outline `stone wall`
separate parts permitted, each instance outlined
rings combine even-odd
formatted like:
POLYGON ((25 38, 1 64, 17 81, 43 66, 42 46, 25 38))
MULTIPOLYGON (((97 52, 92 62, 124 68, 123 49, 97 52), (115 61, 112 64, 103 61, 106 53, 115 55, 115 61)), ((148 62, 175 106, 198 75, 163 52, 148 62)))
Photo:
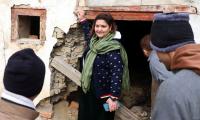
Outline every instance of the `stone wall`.
MULTIPOLYGON (((84 46, 85 42, 84 40, 83 33, 80 27, 76 27, 76 24, 75 27, 72 27, 70 28, 68 33, 67 34, 59 28, 57 26, 54 30, 53 36, 57 38, 57 43, 54 45, 53 50, 51 53, 50 60, 51 60, 56 56, 62 56, 66 59, 65 61, 69 64, 71 65, 78 70, 79 68, 79 58, 81 57, 84 50, 84 46)), ((51 102, 53 103, 65 98, 70 92, 77 90, 77 85, 61 73, 55 69, 50 66, 51 72, 51 79, 50 90, 50 94, 52 97, 51 102)))

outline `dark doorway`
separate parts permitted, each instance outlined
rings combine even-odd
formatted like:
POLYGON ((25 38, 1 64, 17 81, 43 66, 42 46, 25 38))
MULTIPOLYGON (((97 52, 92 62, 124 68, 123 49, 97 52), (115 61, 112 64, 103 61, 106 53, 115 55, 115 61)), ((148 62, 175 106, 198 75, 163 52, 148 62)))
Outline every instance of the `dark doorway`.
POLYGON ((147 59, 149 59, 145 57, 140 46, 140 41, 145 35, 150 33, 151 26, 152 22, 150 21, 117 21, 118 30, 121 32, 122 38, 121 42, 124 46, 127 52, 129 61, 129 71, 130 75, 131 87, 133 88, 129 95, 129 100, 131 95, 133 100, 127 101, 127 107, 132 107, 136 105, 150 105, 151 97, 151 75, 149 69, 149 65, 147 59), (140 91, 142 90, 143 92, 140 91))

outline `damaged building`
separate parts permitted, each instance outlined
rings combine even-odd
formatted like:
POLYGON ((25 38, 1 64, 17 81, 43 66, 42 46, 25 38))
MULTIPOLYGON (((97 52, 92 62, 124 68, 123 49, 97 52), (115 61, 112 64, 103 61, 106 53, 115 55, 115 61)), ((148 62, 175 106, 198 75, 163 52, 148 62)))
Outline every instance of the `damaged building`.
MULTIPOLYGON (((200 43, 200 17, 199 13, 200 9, 200 2, 197 0, 160 0, 159 2, 154 0, 131 0, 127 1, 113 0, 100 1, 96 0, 81 0, 73 1, 61 0, 58 2, 55 0, 48 1, 44 0, 14 0, 12 1, 0 0, 0 11, 4 11, 0 19, 0 42, 1 68, 0 77, 3 78, 3 71, 6 63, 10 55, 17 50, 28 47, 33 48, 45 63, 46 67, 45 83, 41 93, 34 102, 37 104, 37 108, 41 114, 39 119, 56 120, 76 120, 78 112, 78 89, 80 74, 79 70, 80 62, 85 44, 83 32, 80 25, 77 22, 76 17, 73 12, 80 5, 86 12, 86 17, 92 25, 93 20, 98 13, 105 12, 110 12, 116 21, 119 31, 121 32, 122 38, 121 42, 125 48, 127 52, 129 60, 129 64, 131 84, 131 89, 129 93, 122 93, 122 102, 124 106, 121 111, 117 112, 116 120, 139 119, 148 120, 150 116, 151 104, 151 94, 155 93, 152 91, 151 76, 148 66, 147 60, 143 54, 140 45, 140 41, 143 36, 150 33, 151 26, 154 14, 164 12, 185 12, 190 13, 190 22, 194 32, 195 42, 200 43)), ((3 88, 1 83, 1 92, 3 88)))

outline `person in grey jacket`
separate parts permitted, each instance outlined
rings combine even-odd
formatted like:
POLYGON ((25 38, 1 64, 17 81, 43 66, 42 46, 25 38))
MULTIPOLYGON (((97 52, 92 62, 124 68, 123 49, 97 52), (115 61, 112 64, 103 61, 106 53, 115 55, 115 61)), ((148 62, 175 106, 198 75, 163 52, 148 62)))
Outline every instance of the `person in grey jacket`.
POLYGON ((159 59, 153 59, 155 60, 163 62, 167 69, 173 72, 174 75, 168 77, 163 81, 159 87, 154 106, 152 113, 152 120, 200 120, 200 61, 199 63, 200 55, 200 44, 195 44, 193 32, 191 27, 189 23, 189 15, 186 13, 159 13, 154 16, 154 21, 152 25, 151 32, 151 40, 150 44, 152 49, 156 51, 159 59))
POLYGON ((145 35, 142 39, 141 38, 140 45, 141 46, 144 56, 148 58, 150 71, 151 73, 152 78, 151 89, 151 109, 153 108, 154 104, 155 98, 157 91, 158 88, 161 83, 168 78, 173 76, 174 75, 173 72, 170 71, 166 69, 165 65, 161 62, 160 62, 156 52, 154 49, 153 51, 150 45, 150 34, 145 35))

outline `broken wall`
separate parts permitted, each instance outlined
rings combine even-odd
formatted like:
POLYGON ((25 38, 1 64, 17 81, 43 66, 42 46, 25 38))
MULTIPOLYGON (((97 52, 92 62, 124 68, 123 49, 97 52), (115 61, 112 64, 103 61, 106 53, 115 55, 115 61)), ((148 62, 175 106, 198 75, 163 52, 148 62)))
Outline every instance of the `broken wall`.
MULTIPOLYGON (((59 28, 55 28, 53 36, 56 38, 57 38, 57 42, 54 46, 54 48, 51 54, 51 59, 50 57, 51 61, 54 57, 61 56, 64 58, 65 62, 78 70, 79 70, 79 65, 80 61, 79 61, 82 56, 84 50, 84 46, 85 42, 83 33, 81 27, 76 27, 76 26, 70 28, 68 33, 66 33, 59 28)), ((51 88, 50 92, 51 96, 54 96, 51 100, 52 103, 58 102, 61 99, 67 99, 63 97, 66 97, 70 92, 75 91, 76 91, 78 86, 72 81, 64 75, 52 67, 51 68, 51 73, 52 71, 51 78, 51 88), (64 92, 64 96, 63 94, 64 92)))
MULTIPOLYGON (((76 18, 73 13, 74 10, 76 5, 76 1, 58 0, 60 1, 54 0, 49 0, 51 1, 43 0, 0 0, 0 11, 4 12, 1 12, 0 23, 0 58, 1 56, 0 62, 1 66, 0 71, 0 83, 2 83, 3 76, 3 72, 5 67, 5 64, 12 53, 26 47, 32 47, 35 51, 37 55, 41 57, 41 59, 45 62, 46 68, 46 72, 44 85, 41 93, 34 101, 36 104, 42 99, 46 97, 50 96, 50 77, 49 62, 50 54, 57 39, 52 36, 55 27, 59 27, 61 29, 66 33, 68 32, 70 25, 72 25, 75 21, 76 23, 76 18), (42 44, 38 45, 34 41, 27 43, 23 43, 23 45, 19 44, 17 41, 13 42, 11 42, 11 7, 13 7, 13 5, 19 5, 28 6, 31 8, 39 8, 46 9, 47 13, 46 18, 46 28, 45 33, 46 39, 43 45, 42 44)), ((2 92, 3 86, 3 84, 0 84, 0 92, 2 92)))

